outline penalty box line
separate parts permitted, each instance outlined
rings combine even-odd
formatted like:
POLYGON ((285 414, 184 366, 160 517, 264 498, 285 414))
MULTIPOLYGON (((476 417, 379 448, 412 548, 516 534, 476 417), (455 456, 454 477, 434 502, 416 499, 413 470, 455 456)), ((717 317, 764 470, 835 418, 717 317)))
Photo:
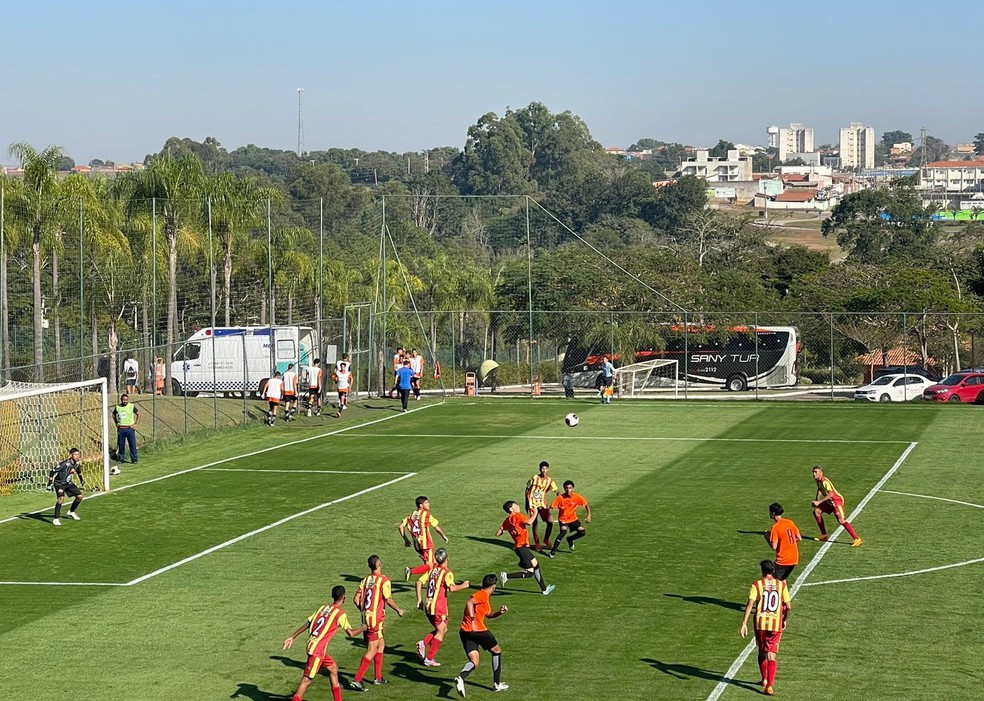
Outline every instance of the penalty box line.
POLYGON ((833 444, 863 444, 910 445, 909 441, 901 440, 855 439, 802 439, 702 437, 644 436, 581 436, 566 434, 562 436, 548 436, 532 434, 512 435, 490 434, 437 434, 419 433, 405 434, 384 433, 350 436, 346 438, 428 438, 444 440, 453 439, 475 440, 480 439, 496 440, 509 439, 583 441, 636 442, 727 442, 750 443, 833 444))
MULTIPOLYGON (((403 416, 403 412, 393 415, 311 436, 219 460, 128 485, 115 488, 105 492, 101 491, 86 495, 85 499, 92 499, 112 493, 118 493, 136 487, 158 482, 175 477, 210 468, 219 465, 312 441, 345 433, 403 416)), ((16 516, 0 519, 0 524, 22 519, 26 515, 32 515, 46 512, 53 507, 48 507, 16 516)), ((428 409, 444 403, 440 402, 419 407, 408 411, 408 414, 428 409)))
MULTIPOLYGON (((752 639, 732 664, 705 701, 717 701, 728 687, 749 657, 756 650, 757 644, 752 639)), ((918 443, 912 441, 894 464, 871 489, 849 516, 847 520, 852 521, 856 519, 870 501, 881 488, 898 470, 918 443)), ((801 574, 790 589, 790 596, 794 598, 800 588, 806 585, 806 580, 827 553, 835 540, 844 529, 839 525, 829 539, 825 542, 806 566, 801 574)))
POLYGON ((374 491, 397 483, 416 475, 416 472, 409 472, 388 481, 324 503, 286 517, 275 522, 248 532, 166 566, 124 583, 45 582, 7 581, 0 581, 0 585, 41 586, 81 586, 104 587, 131 587, 163 574, 230 546, 285 524, 291 521, 374 491))

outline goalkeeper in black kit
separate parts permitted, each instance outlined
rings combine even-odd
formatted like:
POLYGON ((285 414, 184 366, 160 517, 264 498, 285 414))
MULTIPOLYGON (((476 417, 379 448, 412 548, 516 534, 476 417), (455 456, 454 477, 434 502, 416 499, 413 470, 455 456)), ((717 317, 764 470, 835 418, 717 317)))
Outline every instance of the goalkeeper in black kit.
POLYGON ((81 455, 79 448, 72 448, 69 452, 69 458, 59 463, 50 471, 48 485, 57 495, 54 513, 53 525, 61 526, 60 514, 66 494, 74 498, 67 515, 76 521, 81 520, 76 512, 83 499, 81 491, 73 482, 73 475, 78 477, 81 487, 86 485, 82 474, 81 455))

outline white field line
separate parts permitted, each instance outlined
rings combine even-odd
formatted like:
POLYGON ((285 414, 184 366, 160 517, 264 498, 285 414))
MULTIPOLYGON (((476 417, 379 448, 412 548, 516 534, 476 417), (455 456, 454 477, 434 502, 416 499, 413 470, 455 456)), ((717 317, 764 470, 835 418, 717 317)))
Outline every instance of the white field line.
MULTIPOLYGON (((808 587, 835 584, 887 579, 912 576, 936 572, 954 568, 967 566, 984 562, 984 557, 965 561, 916 570, 909 570, 897 573, 883 574, 806 583, 802 586, 808 587)), ((885 493, 935 500, 984 510, 984 505, 934 496, 910 493, 891 490, 881 490, 885 493)))
POLYGON ((343 470, 313 470, 291 469, 273 469, 251 468, 204 468, 209 472, 233 472, 256 473, 278 473, 301 474, 312 474, 335 475, 341 474, 366 475, 403 475, 412 474, 405 471, 365 471, 343 470))
MULTIPOLYGON (((726 690, 747 659, 756 649, 756 643, 752 639, 728 669, 723 677, 708 696, 706 701, 717 701, 726 690)), ((912 441, 895 463, 871 489, 849 516, 848 521, 854 521, 865 507, 891 476, 895 474, 918 443, 912 441)), ((839 525, 829 540, 825 542, 806 566, 790 590, 790 596, 795 597, 796 593, 806 584, 806 580, 826 554, 839 534, 844 530, 839 525)))
POLYGON ((219 544, 193 555, 127 582, 124 586, 133 586, 201 558, 229 546, 282 525, 296 519, 310 514, 331 506, 394 484, 417 475, 411 472, 384 483, 379 484, 316 506, 292 515, 219 544))
POLYGON ((295 519, 318 511, 325 508, 394 484, 417 474, 413 472, 409 472, 387 482, 379 484, 316 506, 286 517, 275 522, 241 535, 147 574, 125 583, 46 582, 10 581, 0 581, 0 586, 8 585, 31 586, 83 586, 106 587, 127 587, 135 585, 246 539, 277 527, 295 519))
MULTIPOLYGON (((97 492, 93 494, 86 495, 86 499, 91 499, 111 493, 116 493, 136 487, 158 482, 178 476, 202 470, 241 459, 324 438, 345 433, 357 429, 400 417, 405 414, 399 413, 363 423, 346 427, 300 439, 215 461, 205 464, 171 473, 158 477, 113 489, 108 492, 97 492)), ((49 507, 0 520, 0 524, 22 519, 23 515, 31 515, 45 512, 54 507, 49 507)), ((441 405, 436 403, 418 407, 408 411, 408 414, 441 405)))
POLYGON ((909 441, 899 440, 833 439, 779 439, 757 438, 679 437, 658 436, 638 437, 616 436, 578 436, 567 434, 560 436, 548 436, 528 434, 520 435, 466 434, 427 434, 423 433, 403 434, 386 433, 354 436, 346 436, 352 438, 431 438, 444 440, 451 439, 466 439, 470 440, 481 439, 499 440, 504 439, 552 440, 617 441, 630 441, 699 442, 777 443, 812 444, 890 444, 909 445, 909 441))

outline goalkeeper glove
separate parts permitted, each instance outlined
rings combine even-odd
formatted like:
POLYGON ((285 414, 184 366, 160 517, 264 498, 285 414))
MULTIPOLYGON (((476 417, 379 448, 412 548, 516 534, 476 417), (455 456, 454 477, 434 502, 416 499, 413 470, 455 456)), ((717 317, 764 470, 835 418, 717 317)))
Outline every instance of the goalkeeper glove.
POLYGON ((53 482, 49 482, 47 485, 47 491, 52 492, 54 491, 54 487, 53 482))

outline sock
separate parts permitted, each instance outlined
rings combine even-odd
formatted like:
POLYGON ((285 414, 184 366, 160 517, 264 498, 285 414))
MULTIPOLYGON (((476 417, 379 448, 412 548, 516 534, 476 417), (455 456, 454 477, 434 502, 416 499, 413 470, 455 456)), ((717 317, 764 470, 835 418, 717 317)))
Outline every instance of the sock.
POLYGON ((302 701, 302 697, 296 694, 292 697, 291 701, 302 701))
POLYGON ((850 522, 845 521, 841 524, 853 539, 859 539, 857 534, 850 523, 850 522))
POLYGON ((378 680, 382 678, 382 671, 383 653, 381 652, 374 655, 374 668, 375 676, 374 678, 378 680))
POLYGON ((370 658, 363 657, 361 659, 359 668, 354 678, 354 681, 361 682, 365 675, 370 663, 370 658))
POLYGON ((518 572, 507 573, 507 579, 522 579, 529 578, 535 575, 528 571, 516 571, 518 572))
POLYGON ((777 660, 767 660, 768 674, 767 678, 768 686, 773 686, 777 669, 777 660))
POLYGON ((564 537, 567 530, 561 527, 559 531, 558 535, 553 544, 551 551, 552 554, 555 554, 559 546, 560 542, 564 537))
POLYGON ((544 538, 544 544, 549 543, 551 534, 553 529, 553 522, 549 520, 546 524, 544 538))
POLYGON ((826 531, 822 515, 814 514, 816 522, 817 522, 821 535, 826 535, 826 531))
POLYGON ((761 679, 766 682, 766 686, 768 682, 768 661, 765 657, 759 660, 759 666, 761 674, 761 679))
POLYGON ((341 687, 340 686, 336 687, 332 687, 333 701, 342 701, 341 692, 341 687))
POLYGON ((577 531, 567 539, 568 544, 581 538, 585 537, 587 531, 577 531))
POLYGON ((74 499, 70 509, 71 512, 75 512, 80 504, 82 500, 83 499, 77 498, 75 499, 74 499))
POLYGON ((539 566, 537 566, 534 570, 532 574, 536 581, 542 591, 546 591, 546 586, 541 573, 539 566))
POLYGON ((62 505, 61 503, 56 502, 54 514, 54 518, 60 518, 60 514, 62 505))
POLYGON ((495 684, 499 684, 501 680, 501 653, 499 654, 493 654, 492 658, 493 678, 495 684))
POLYGON ((464 666, 458 676, 463 680, 467 678, 470 673, 475 670, 475 665, 469 660, 464 666))
POLYGON ((420 575, 425 573, 429 571, 430 567, 424 564, 414 567, 410 571, 411 575, 420 575))
POLYGON ((424 645, 425 649, 429 646, 434 638, 435 637, 433 633, 429 633, 423 640, 424 645))
POLYGON ((431 641, 427 656, 429 659, 434 660, 439 649, 442 643, 442 640, 436 637, 433 637, 432 641, 431 641))

